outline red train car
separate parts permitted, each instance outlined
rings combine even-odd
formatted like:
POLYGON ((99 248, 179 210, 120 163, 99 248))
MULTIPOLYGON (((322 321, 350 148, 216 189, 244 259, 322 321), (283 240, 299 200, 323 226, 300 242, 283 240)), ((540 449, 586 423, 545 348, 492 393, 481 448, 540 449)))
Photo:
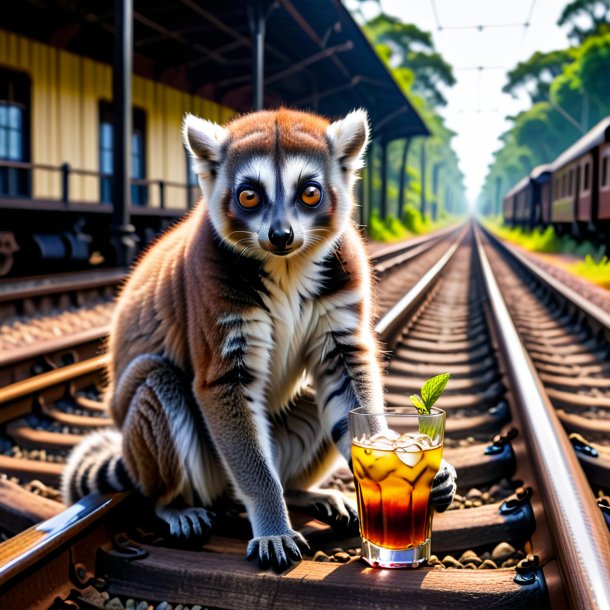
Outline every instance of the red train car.
POLYGON ((538 166, 530 174, 511 189, 504 198, 504 218, 507 225, 528 227, 553 225, 559 233, 570 233, 575 237, 590 237, 610 246, 610 117, 606 117, 554 160, 551 164, 538 166))
POLYGON ((558 157, 552 164, 552 189, 551 222, 563 232, 571 231, 575 235, 596 234, 603 232, 602 224, 610 218, 610 198, 607 154, 610 140, 610 116, 600 122, 558 157))
POLYGON ((597 218, 604 225, 610 224, 610 143, 606 142, 600 146, 599 153, 599 162, 600 160, 598 187, 598 213, 597 218))
POLYGON ((503 202, 503 216, 505 221, 513 227, 521 223, 525 208, 529 199, 529 176, 526 176, 513 187, 505 196, 503 202))
POLYGON ((550 191, 551 165, 542 165, 533 169, 531 173, 520 181, 504 198, 504 220, 514 226, 520 226, 526 228, 531 228, 541 224, 548 224, 550 217, 550 191))

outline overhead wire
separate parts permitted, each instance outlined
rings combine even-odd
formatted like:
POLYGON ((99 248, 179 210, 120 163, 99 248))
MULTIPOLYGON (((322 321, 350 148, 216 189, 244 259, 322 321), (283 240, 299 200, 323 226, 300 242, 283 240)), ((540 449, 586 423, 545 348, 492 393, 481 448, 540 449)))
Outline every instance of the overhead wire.
POLYGON ((532 0, 530 6, 525 23, 523 25, 523 32, 519 46, 518 55, 520 55, 523 48, 523 45, 527 36, 531 22, 531 20, 536 3, 536 0, 532 0))
MULTIPOLYGON (((526 39, 527 33, 532 24, 531 21, 535 8, 537 0, 531 0, 525 22, 505 23, 475 24, 471 25, 442 25, 436 0, 430 0, 431 4, 432 12, 436 28, 440 32, 447 30, 476 30, 482 33, 485 29, 500 28, 523 28, 523 32, 519 46, 519 52, 520 52, 526 39)), ((453 67, 453 71, 477 71, 477 83, 476 87, 477 97, 477 108, 468 112, 481 113, 485 111, 481 108, 482 85, 481 81, 483 72, 498 71, 507 71, 512 68, 505 66, 463 66, 453 67)), ((488 112, 497 112, 497 110, 491 110, 488 112)))

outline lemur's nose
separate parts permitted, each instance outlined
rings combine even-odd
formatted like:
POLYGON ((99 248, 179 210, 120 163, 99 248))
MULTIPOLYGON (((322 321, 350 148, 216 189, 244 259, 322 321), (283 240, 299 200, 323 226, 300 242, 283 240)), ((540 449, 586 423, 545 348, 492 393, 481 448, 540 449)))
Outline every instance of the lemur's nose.
POLYGON ((269 241, 280 250, 284 250, 292 244, 294 240, 294 233, 292 228, 289 224, 279 223, 278 224, 272 223, 269 232, 269 241))

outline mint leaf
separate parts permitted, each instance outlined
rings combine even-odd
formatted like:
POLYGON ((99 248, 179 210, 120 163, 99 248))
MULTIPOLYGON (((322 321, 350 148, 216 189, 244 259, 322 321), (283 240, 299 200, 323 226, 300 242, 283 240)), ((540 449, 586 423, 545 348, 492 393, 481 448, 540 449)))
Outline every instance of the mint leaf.
POLYGON ((430 409, 440 397, 448 382, 451 373, 443 373, 445 374, 438 375, 426 381, 422 387, 421 392, 421 396, 426 408, 427 413, 430 409))
POLYGON ((419 396, 414 394, 414 395, 409 396, 412 403, 416 408, 419 414, 428 414, 429 412, 428 408, 426 406, 419 396))

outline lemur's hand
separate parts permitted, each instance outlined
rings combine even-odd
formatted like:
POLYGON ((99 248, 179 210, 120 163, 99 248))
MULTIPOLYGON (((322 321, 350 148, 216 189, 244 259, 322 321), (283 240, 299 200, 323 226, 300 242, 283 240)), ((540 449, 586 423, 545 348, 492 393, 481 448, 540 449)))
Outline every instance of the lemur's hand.
POLYGON ((292 490, 285 491, 285 497, 289 508, 298 510, 331 526, 336 533, 347 536, 358 536, 359 529, 357 508, 350 500, 337 490, 312 488, 314 489, 300 491, 292 490))
POLYGON ((302 558, 300 547, 310 548, 304 537, 299 533, 293 530, 290 530, 283 535, 263 536, 253 538, 248 544, 246 557, 250 560, 257 559, 259 565, 262 569, 266 569, 271 566, 278 574, 287 569, 292 561, 299 562, 302 558))
POLYGON ((456 481, 457 475, 455 469, 443 459, 438 472, 433 481, 430 498, 432 505, 437 512, 444 512, 452 502, 456 491, 456 481))

